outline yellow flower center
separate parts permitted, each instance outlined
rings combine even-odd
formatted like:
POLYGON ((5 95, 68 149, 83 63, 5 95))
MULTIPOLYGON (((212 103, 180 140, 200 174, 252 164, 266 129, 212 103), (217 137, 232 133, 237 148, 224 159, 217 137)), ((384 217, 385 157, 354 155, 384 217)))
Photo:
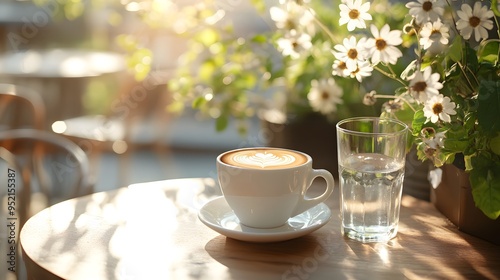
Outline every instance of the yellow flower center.
POLYGON ((422 5, 422 9, 427 12, 431 11, 433 6, 432 2, 428 1, 424 2, 422 5))
POLYGON ((358 55, 358 53, 356 49, 349 49, 348 53, 347 51, 347 56, 351 59, 356 59, 358 55))
POLYGON ((437 115, 441 113, 442 111, 443 113, 443 105, 441 103, 437 103, 433 105, 432 109, 434 114, 437 115))
POLYGON ((351 11, 350 9, 349 16, 352 19, 357 19, 359 17, 360 13, 357 9, 352 9, 351 11))
POLYGON ((345 62, 341 61, 340 63, 339 61, 338 68, 342 70, 348 69, 347 68, 347 66, 345 62))
POLYGON ((386 48, 387 44, 385 40, 378 38, 375 43, 377 49, 381 51, 382 50, 386 48))
POLYGON ((475 16, 472 16, 469 20, 469 22, 470 26, 474 27, 474 28, 478 26, 480 23, 481 22, 479 18, 475 16))
POLYGON ((285 26, 287 30, 297 29, 295 28, 297 27, 295 22, 291 19, 287 19, 285 23, 285 26))
POLYGON ((329 98, 329 93, 326 91, 322 91, 321 95, 321 99, 326 100, 330 99, 329 98))

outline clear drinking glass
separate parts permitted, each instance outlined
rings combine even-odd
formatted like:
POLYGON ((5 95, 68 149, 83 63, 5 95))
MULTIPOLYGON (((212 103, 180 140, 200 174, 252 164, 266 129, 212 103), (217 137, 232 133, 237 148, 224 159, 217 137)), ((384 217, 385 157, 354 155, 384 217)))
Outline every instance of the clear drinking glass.
POLYGON ((400 121, 392 119, 384 119, 373 117, 360 117, 342 120, 337 125, 337 136, 341 208, 341 233, 349 238, 363 242, 386 242, 397 235, 404 171, 408 126, 400 121))

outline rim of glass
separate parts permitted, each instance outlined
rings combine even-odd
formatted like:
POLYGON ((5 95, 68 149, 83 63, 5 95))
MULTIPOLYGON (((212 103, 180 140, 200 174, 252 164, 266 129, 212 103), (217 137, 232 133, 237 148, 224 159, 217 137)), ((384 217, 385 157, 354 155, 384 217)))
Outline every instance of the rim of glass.
POLYGON ((406 133, 409 129, 408 125, 403 122, 399 120, 390 118, 370 117, 352 117, 339 121, 336 125, 337 130, 344 133, 360 135, 392 135, 406 133), (347 129, 340 126, 349 122, 359 122, 363 121, 368 122, 372 122, 377 121, 387 121, 401 126, 400 129, 393 132, 365 132, 347 129))

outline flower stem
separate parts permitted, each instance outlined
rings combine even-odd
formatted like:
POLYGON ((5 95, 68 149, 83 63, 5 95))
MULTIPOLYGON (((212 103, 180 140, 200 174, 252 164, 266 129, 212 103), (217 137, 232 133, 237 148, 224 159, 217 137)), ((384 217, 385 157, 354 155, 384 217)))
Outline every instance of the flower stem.
POLYGON ((391 73, 388 72, 384 70, 377 66, 374 66, 374 69, 378 71, 380 73, 400 83, 404 86, 406 86, 406 84, 404 81, 397 77, 392 68, 388 66, 387 67, 390 71, 391 73))
POLYGON ((394 99, 397 100, 397 99, 401 100, 414 112, 416 112, 416 109, 412 106, 410 102, 404 98, 401 98, 401 96, 388 95, 380 94, 375 94, 375 97, 378 98, 394 99))
MULTIPOLYGON (((500 25, 498 21, 498 19, 495 15, 493 18, 494 18, 497 28, 496 27, 497 31, 497 35, 500 39, 500 25)), ((495 66, 498 66, 499 62, 500 52, 500 47, 497 54, 497 58, 495 62, 495 66)))
POLYGON ((307 10, 308 11, 310 12, 313 17, 314 20, 320 27, 328 36, 332 41, 332 42, 336 42, 335 37, 330 31, 327 26, 324 25, 316 16, 312 8, 308 7, 307 10))
POLYGON ((466 80, 469 87, 473 92, 475 88, 468 76, 466 71, 464 70, 469 70, 471 74, 474 78, 476 83, 479 84, 479 81, 478 81, 476 76, 475 75, 469 68, 465 66, 459 61, 457 62, 460 67, 460 69, 462 72, 465 79, 466 80))

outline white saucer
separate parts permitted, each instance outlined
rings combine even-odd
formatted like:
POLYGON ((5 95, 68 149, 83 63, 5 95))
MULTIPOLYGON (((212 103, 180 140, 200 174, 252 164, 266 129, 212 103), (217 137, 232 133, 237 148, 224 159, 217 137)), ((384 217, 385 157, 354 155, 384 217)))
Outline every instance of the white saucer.
POLYGON ((290 218, 286 224, 279 227, 268 229, 263 229, 248 227, 240 224, 238 219, 230 208, 223 196, 214 199, 206 203, 200 210, 198 214, 199 219, 207 226, 217 232, 228 237, 239 240, 253 242, 272 242, 283 241, 296 238, 310 233, 324 226, 329 220, 331 216, 331 212, 327 204, 321 203, 310 209, 294 217, 290 218))

